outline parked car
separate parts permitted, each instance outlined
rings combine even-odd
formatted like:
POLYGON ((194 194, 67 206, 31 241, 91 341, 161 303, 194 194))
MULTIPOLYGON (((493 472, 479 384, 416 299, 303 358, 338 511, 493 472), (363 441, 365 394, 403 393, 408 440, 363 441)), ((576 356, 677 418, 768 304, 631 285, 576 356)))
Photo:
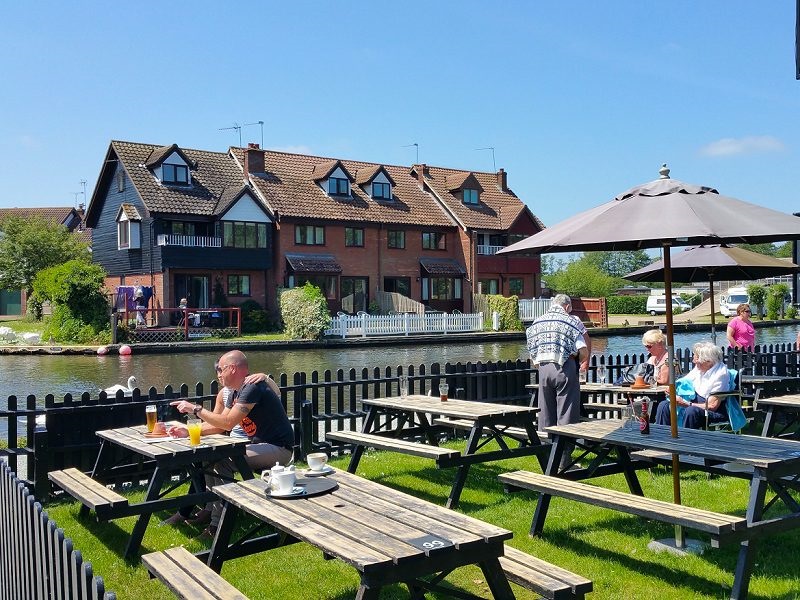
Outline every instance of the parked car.
MULTIPOLYGON (((646 310, 651 315, 666 314, 666 300, 665 296, 654 296, 652 295, 647 298, 646 310)), ((688 310, 692 307, 684 300, 677 296, 673 296, 671 306, 672 304, 673 312, 675 308, 679 312, 683 312, 688 310)))

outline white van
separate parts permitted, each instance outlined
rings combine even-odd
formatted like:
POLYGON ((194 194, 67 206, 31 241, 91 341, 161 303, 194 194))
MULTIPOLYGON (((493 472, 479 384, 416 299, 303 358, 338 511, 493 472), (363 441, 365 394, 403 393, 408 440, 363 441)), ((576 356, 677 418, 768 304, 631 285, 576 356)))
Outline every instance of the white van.
MULTIPOLYGON (((666 314, 666 300, 665 296, 656 296, 652 295, 647 297, 646 310, 650 315, 666 314)), ((672 307, 680 312, 688 311, 691 307, 687 302, 678 296, 673 296, 672 303, 672 307)))
POLYGON ((738 304, 749 303, 749 297, 745 287, 730 287, 724 294, 720 295, 719 306, 719 311, 722 316, 728 317, 735 316, 738 304))

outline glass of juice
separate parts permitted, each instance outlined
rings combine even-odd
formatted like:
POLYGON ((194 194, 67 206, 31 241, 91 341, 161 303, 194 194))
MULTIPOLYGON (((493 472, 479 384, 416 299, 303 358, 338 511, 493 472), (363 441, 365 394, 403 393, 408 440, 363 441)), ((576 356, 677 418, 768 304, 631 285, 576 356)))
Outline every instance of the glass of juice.
POLYGON ((192 446, 198 446, 201 442, 201 437, 202 421, 192 419, 187 422, 187 428, 189 436, 190 444, 192 446))

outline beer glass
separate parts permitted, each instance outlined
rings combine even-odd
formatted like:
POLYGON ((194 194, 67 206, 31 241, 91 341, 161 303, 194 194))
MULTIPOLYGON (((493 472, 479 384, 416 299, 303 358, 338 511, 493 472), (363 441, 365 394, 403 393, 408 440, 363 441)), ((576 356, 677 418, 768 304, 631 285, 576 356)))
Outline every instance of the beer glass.
POLYGON ((155 424, 157 420, 157 408, 155 404, 150 404, 146 406, 146 418, 147 430, 152 433, 154 429, 155 424))
POLYGON ((192 419, 187 422, 187 428, 189 436, 190 444, 192 446, 198 446, 201 442, 201 437, 202 421, 192 419))
POLYGON ((441 383, 439 386, 440 396, 440 400, 442 401, 446 401, 448 400, 448 396, 449 386, 447 383, 441 383))
POLYGON ((409 380, 407 375, 399 375, 399 389, 400 396, 403 400, 407 397, 409 388, 409 380))

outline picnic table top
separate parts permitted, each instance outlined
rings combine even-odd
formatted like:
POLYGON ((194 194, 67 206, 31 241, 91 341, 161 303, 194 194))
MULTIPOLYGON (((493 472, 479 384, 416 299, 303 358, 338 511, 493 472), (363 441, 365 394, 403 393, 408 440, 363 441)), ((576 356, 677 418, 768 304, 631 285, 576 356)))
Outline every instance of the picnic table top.
MULTIPOLYGON (((589 382, 580 383, 580 391, 586 393, 615 393, 626 394, 649 395, 663 395, 669 392, 669 388, 667 385, 660 385, 655 387, 647 386, 643 388, 634 388, 627 386, 589 382)), ((527 389, 538 389, 539 383, 526 384, 527 389)))
POLYGON ((551 436, 560 435, 638 449, 650 449, 682 455, 690 455, 717 461, 742 463, 768 471, 779 469, 784 472, 800 472, 800 442, 782 439, 747 435, 737 435, 712 431, 679 428, 679 437, 672 438, 669 426, 650 424, 650 435, 643 435, 636 429, 624 429, 622 421, 614 419, 598 419, 573 424, 548 427, 547 431, 551 436))
POLYGON ((338 483, 338 488, 328 493, 295 499, 275 498, 266 495, 267 483, 261 480, 240 481, 215 487, 214 491, 224 500, 297 539, 311 544, 351 565, 363 573, 383 573, 381 578, 400 580, 407 574, 432 573, 443 570, 443 564, 452 568, 503 555, 503 541, 512 538, 511 531, 447 509, 344 471, 336 470, 329 478, 338 483))
POLYGON ((170 460, 179 455, 189 455, 193 461, 219 460, 219 458, 236 454, 244 454, 246 445, 250 441, 246 438, 219 434, 203 435, 199 446, 191 446, 188 438, 173 438, 168 436, 163 438, 146 437, 147 429, 145 425, 96 431, 96 435, 103 440, 125 448, 130 451, 155 460, 170 460))
POLYGON ((423 412, 457 418, 475 419, 510 415, 535 415, 539 410, 534 407, 451 399, 443 402, 439 396, 409 395, 405 398, 393 397, 366 399, 362 400, 363 405, 405 411, 423 412))
POLYGON ((796 409, 800 410, 800 394, 787 394, 789 395, 784 395, 758 399, 758 403, 759 407, 766 406, 772 406, 791 409, 796 409))

